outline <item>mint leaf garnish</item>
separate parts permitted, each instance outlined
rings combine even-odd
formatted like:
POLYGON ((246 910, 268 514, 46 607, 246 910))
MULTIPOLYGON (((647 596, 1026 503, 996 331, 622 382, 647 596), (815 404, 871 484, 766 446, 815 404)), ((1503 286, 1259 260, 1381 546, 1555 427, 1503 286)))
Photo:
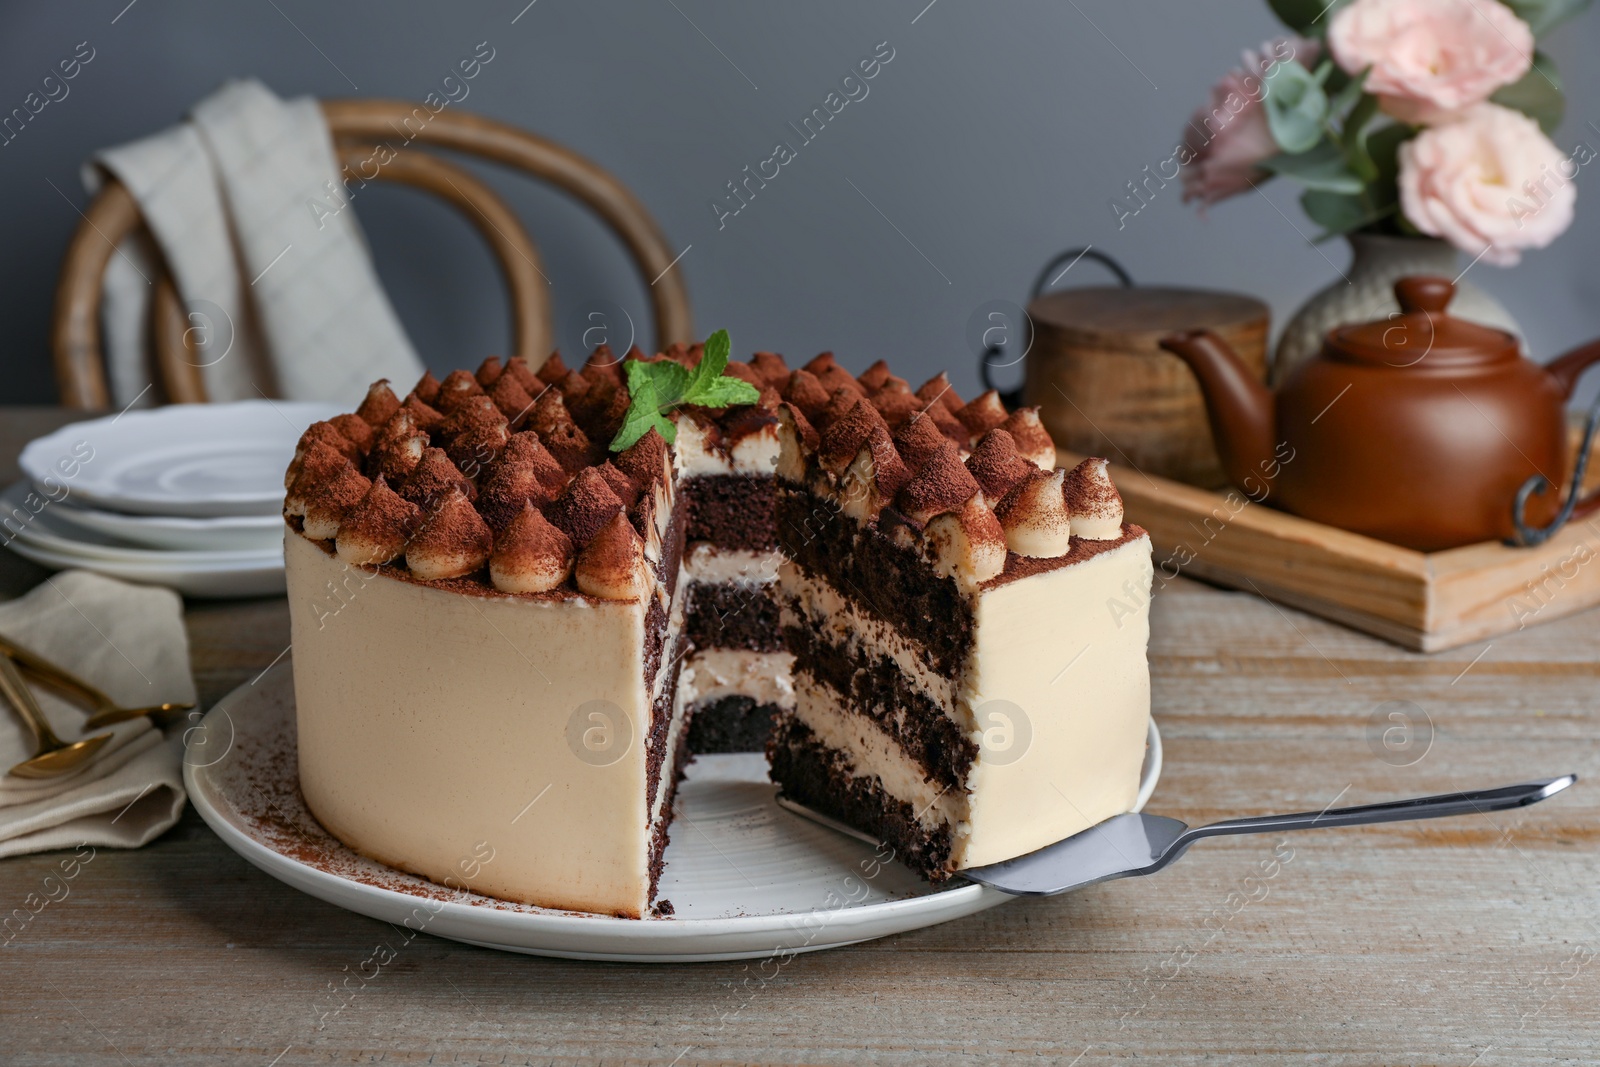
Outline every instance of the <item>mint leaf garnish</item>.
POLYGON ((665 359, 652 362, 634 360, 624 363, 630 395, 630 405, 621 428, 609 447, 614 453, 628 448, 654 427, 669 444, 675 440, 675 424, 664 415, 677 407, 688 405, 716 408, 753 404, 759 400, 759 391, 747 381, 723 375, 732 348, 727 330, 718 330, 706 340, 700 363, 691 371, 672 360, 665 359))
POLYGON ((719 330, 708 337, 704 345, 701 360, 694 370, 689 388, 694 394, 702 392, 723 375, 731 353, 731 346, 729 336, 726 330, 719 330))
POLYGON ((690 371, 673 360, 664 359, 653 362, 634 360, 625 362, 624 367, 631 395, 636 394, 643 383, 648 382, 653 387, 655 402, 658 409, 671 407, 681 402, 689 386, 691 377, 690 371))
MULTIPOLYGON (((611 451, 620 451, 629 447, 654 428, 670 443, 675 435, 675 427, 672 422, 662 416, 653 376, 628 374, 631 402, 622 426, 610 445, 611 451)), ((652 366, 635 362, 629 366, 652 366)))
POLYGON ((740 379, 729 377, 721 377, 712 381, 698 396, 694 402, 700 406, 711 408, 724 408, 733 406, 755 404, 759 399, 760 393, 753 385, 740 379))

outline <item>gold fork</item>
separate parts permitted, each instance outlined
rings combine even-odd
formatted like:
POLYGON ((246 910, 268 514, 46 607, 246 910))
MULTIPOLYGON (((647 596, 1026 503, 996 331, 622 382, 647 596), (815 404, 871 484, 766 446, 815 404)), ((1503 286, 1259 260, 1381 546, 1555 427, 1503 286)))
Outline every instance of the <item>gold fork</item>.
POLYGON ((0 635, 0 653, 39 681, 46 684, 92 713, 84 725, 85 732, 144 716, 150 716, 157 725, 165 725, 196 706, 192 703, 164 703, 141 707, 123 708, 103 692, 64 669, 11 640, 0 635))

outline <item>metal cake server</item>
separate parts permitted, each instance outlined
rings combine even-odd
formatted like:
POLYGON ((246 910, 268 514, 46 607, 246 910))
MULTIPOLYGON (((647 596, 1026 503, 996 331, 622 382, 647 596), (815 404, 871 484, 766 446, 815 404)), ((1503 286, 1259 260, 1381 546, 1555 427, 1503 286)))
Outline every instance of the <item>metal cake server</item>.
MULTIPOLYGON (((1176 819, 1142 813, 1116 815, 1074 836, 1015 859, 958 872, 961 877, 1015 896, 1054 895, 1104 881, 1153 874, 1177 860, 1193 843, 1207 837, 1337 827, 1491 812, 1527 806, 1552 796, 1575 783, 1576 775, 1569 775, 1522 784, 1312 812, 1239 818, 1193 828, 1176 819)), ((877 845, 869 836, 780 796, 780 806, 828 827, 877 845)))

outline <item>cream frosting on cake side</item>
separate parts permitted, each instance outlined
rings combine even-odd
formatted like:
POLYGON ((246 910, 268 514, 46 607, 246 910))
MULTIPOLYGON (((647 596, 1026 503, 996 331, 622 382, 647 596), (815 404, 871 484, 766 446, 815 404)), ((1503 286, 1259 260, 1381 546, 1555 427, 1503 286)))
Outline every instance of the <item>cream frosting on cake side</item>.
POLYGON ((285 547, 291 613, 301 787, 311 811, 331 832, 367 856, 441 882, 450 877, 495 897, 552 907, 639 917, 648 909, 650 845, 646 765, 652 701, 640 665, 647 606, 638 602, 481 596, 354 570, 291 529, 285 547), (457 867, 480 840, 492 846, 496 859, 468 880, 457 867), (586 707, 599 718, 573 717, 586 707))
POLYGON ((1126 610, 1131 594, 1147 604, 1153 572, 1149 537, 1140 531, 1110 549, 1067 566, 982 590, 974 608, 974 643, 963 686, 963 701, 979 721, 979 754, 967 778, 969 797, 965 824, 958 829, 952 863, 955 869, 985 865, 1031 852, 1131 809, 1138 791, 1150 715, 1150 686, 1147 660, 1148 612, 1126 610))

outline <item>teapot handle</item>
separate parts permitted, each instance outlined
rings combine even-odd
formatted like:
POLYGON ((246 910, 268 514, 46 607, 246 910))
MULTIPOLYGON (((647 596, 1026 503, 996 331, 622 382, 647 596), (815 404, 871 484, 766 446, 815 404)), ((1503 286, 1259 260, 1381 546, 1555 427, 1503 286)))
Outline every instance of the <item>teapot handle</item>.
MULTIPOLYGON (((1571 486, 1566 500, 1556 518, 1546 528, 1531 527, 1525 522, 1526 505, 1532 495, 1546 491, 1551 485, 1543 475, 1537 474, 1530 477, 1519 489, 1514 502, 1513 517, 1515 536, 1508 543, 1516 546, 1531 547, 1545 542, 1573 518, 1585 516, 1600 508, 1600 488, 1581 499, 1579 493, 1585 478, 1592 446, 1600 425, 1600 399, 1597 399, 1587 418, 1574 469, 1571 486)), ((1595 344, 1595 352, 1600 357, 1600 344, 1595 344)))
MULTIPOLYGON (((1131 276, 1111 255, 1097 251, 1091 245, 1066 250, 1051 259, 1040 272, 1030 290, 1030 300, 1038 298, 1051 285, 1057 281, 1080 259, 1089 258, 1099 263, 1115 276, 1124 289, 1135 286, 1131 276)), ((988 345, 980 355, 979 374, 984 387, 998 392, 1003 403, 1009 410, 1022 403, 1022 386, 1007 390, 1000 389, 992 379, 992 370, 997 364, 1004 353, 1000 346, 988 345)), ((1031 322, 1028 331, 1031 338, 1031 322)))
MULTIPOLYGON (((1526 506, 1530 497, 1548 490, 1551 486, 1542 475, 1533 475, 1518 489, 1513 508, 1514 537, 1507 543, 1522 546, 1533 546, 1548 540, 1571 518, 1585 516, 1600 509, 1600 488, 1583 498, 1579 495, 1587 470, 1591 447, 1600 428, 1600 399, 1597 399, 1588 416, 1566 502, 1552 523, 1544 528, 1530 527, 1525 521, 1526 506)), ((1565 397, 1570 397, 1583 373, 1600 361, 1600 340, 1596 340, 1564 354, 1546 366, 1546 370, 1556 379, 1565 397)))

